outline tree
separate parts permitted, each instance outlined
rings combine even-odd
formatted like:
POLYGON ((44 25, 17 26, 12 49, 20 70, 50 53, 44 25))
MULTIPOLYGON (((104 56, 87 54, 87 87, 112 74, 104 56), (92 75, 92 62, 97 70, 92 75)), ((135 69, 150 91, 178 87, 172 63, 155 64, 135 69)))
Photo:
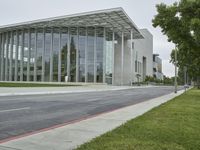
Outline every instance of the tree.
MULTIPOLYGON (((167 5, 163 3, 156 5, 158 14, 155 17, 152 21, 154 27, 158 27, 158 26, 162 29, 162 33, 168 36, 168 41, 170 41, 176 44, 178 53, 178 62, 177 62, 179 67, 182 68, 185 66, 187 67, 189 76, 195 81, 199 82, 200 78, 200 0, 180 0, 180 2, 177 2, 172 5, 168 6, 167 5)), ((174 51, 173 49, 171 56, 171 62, 175 62, 174 57, 174 51)))

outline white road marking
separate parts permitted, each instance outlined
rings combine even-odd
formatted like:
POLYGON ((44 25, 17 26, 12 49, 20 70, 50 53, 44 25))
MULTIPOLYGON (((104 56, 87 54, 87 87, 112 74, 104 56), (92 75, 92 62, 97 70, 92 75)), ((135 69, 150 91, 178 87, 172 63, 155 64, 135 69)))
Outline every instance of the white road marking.
POLYGON ((5 110, 0 110, 0 113, 7 112, 17 111, 22 110, 27 110, 31 108, 29 107, 24 107, 22 108, 13 109, 5 110))

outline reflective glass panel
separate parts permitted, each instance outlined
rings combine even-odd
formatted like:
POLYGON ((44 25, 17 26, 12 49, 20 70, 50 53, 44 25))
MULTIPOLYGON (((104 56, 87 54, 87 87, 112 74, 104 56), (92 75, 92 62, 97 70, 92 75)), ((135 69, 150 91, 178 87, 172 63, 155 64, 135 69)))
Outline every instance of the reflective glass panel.
POLYGON ((51 44, 51 30, 49 30, 47 29, 45 33, 45 53, 44 58, 45 64, 45 68, 44 73, 45 71, 44 76, 44 81, 49 82, 50 80, 50 58, 51 44))
POLYGON ((4 52, 4 47, 5 43, 4 45, 5 41, 5 35, 6 34, 2 33, 2 37, 1 42, 2 40, 1 47, 1 64, 0 65, 2 73, 1 71, 1 77, 2 81, 4 81, 5 73, 5 61, 4 54, 5 50, 4 52))
POLYGON ((57 82, 58 80, 58 59, 59 57, 58 58, 59 54, 59 41, 60 43, 59 38, 60 38, 59 29, 54 29, 53 38, 53 81, 57 82))
POLYGON ((36 65, 37 66, 36 69, 37 81, 42 81, 42 61, 43 47, 43 31, 39 29, 37 31, 37 50, 36 65))
POLYGON ((20 81, 21 65, 21 63, 22 59, 21 61, 22 55, 22 31, 20 31, 18 32, 19 36, 19 40, 18 51, 18 62, 17 69, 18 67, 17 72, 17 81, 20 81))
POLYGON ((86 36, 86 29, 84 28, 79 28, 79 82, 85 82, 85 51, 86 39, 87 41, 85 34, 86 36))
POLYGON ((27 29, 24 34, 24 49, 23 47, 24 52, 23 55, 24 53, 23 58, 23 81, 27 81, 27 71, 28 57, 28 50, 29 52, 28 45, 28 41, 29 37, 27 29))
POLYGON ((88 71, 88 82, 94 82, 94 37, 95 31, 93 30, 96 30, 92 27, 88 28, 88 44, 87 55, 88 61, 87 59, 88 71))
POLYGON ((72 82, 76 82, 76 60, 77 44, 78 44, 77 41, 77 28, 70 28, 70 81, 72 82))
POLYGON ((15 60, 16 56, 17 52, 16 54, 17 48, 16 49, 17 41, 17 37, 16 32, 13 32, 13 51, 12 58, 13 56, 12 60, 13 58, 12 65, 12 78, 11 76, 13 82, 15 79, 14 80, 15 74, 15 60))
POLYGON ((65 80, 65 76, 67 76, 67 62, 68 58, 67 60, 68 50, 68 29, 66 28, 62 28, 61 33, 61 82, 64 82, 65 80))
POLYGON ((102 83, 103 81, 103 48, 104 40, 103 35, 104 37, 103 33, 104 29, 102 28, 97 28, 97 33, 96 48, 97 60, 96 65, 97 73, 96 80, 98 83, 102 83))
POLYGON ((30 43, 30 81, 34 81, 34 70, 35 56, 34 57, 35 53, 35 30, 31 30, 30 43))
POLYGON ((106 34, 106 72, 105 70, 106 76, 106 81, 108 84, 112 84, 112 74, 113 76, 112 71, 113 63, 112 65, 113 61, 113 52, 112 43, 113 45, 112 40, 112 32, 107 31, 106 34))

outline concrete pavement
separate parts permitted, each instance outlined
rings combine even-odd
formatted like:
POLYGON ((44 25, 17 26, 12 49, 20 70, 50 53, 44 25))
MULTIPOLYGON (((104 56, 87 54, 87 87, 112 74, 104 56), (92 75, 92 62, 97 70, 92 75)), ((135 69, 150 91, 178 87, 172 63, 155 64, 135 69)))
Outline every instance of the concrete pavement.
MULTIPOLYGON (((129 120, 136 117, 157 106, 161 104, 182 93, 184 91, 179 91, 177 95, 168 91, 168 95, 161 96, 161 97, 152 99, 152 95, 147 95, 147 101, 144 101, 144 96, 141 101, 137 101, 137 103, 132 103, 132 106, 128 106, 131 105, 130 101, 125 102, 128 104, 126 107, 119 109, 121 107, 116 107, 115 111, 110 112, 106 111, 88 116, 85 121, 83 116, 81 119, 76 122, 71 122, 71 124, 66 125, 65 123, 58 128, 53 128, 47 131, 27 136, 13 140, 0 144, 0 150, 12 150, 16 149, 21 150, 34 150, 38 149, 47 150, 63 150, 72 149, 83 143, 88 141, 95 137, 100 135, 115 128, 129 120)), ((127 98, 129 96, 134 96, 138 99, 142 99, 136 93, 130 94, 134 91, 127 90, 130 92, 125 91, 123 95, 127 95, 123 98, 127 98)), ((146 91, 147 93, 155 91, 155 89, 151 89, 146 91)), ((90 101, 95 101, 91 99, 86 101, 90 101)), ((108 98, 106 101, 110 101, 108 98)), ((118 93, 121 95, 122 93, 118 93)), ((157 91, 158 93, 158 88, 157 91)), ((120 91, 115 91, 118 92, 120 91)), ((122 97, 121 100, 122 102, 122 97)))

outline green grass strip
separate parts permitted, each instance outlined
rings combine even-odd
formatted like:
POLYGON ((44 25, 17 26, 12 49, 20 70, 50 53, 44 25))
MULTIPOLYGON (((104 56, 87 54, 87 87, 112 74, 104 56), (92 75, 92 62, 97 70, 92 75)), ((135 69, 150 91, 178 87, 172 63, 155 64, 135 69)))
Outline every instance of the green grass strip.
POLYGON ((134 119, 115 129, 114 130, 94 139, 88 143, 81 145, 77 150, 199 150, 200 148, 200 90, 193 89, 158 107, 153 109, 141 116, 134 119))
POLYGON ((74 86, 78 86, 76 85, 72 85, 68 84, 70 85, 66 84, 50 84, 36 83, 18 83, 4 82, 0 82, 0 87, 61 87, 74 86))

